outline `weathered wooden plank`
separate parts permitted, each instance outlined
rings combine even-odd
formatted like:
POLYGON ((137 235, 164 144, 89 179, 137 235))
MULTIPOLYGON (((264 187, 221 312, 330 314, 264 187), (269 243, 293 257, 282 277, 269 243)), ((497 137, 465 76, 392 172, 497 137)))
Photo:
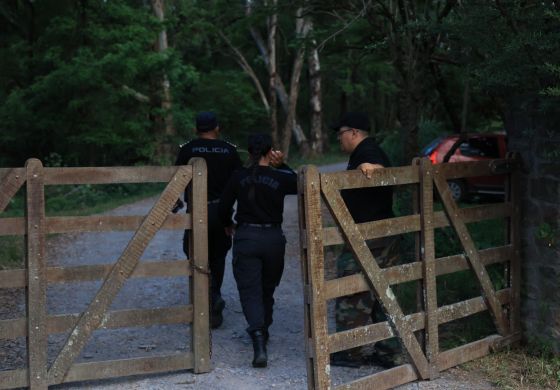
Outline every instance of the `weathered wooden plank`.
POLYGON ((490 353, 490 349, 493 344, 503 337, 496 335, 492 335, 480 340, 449 350, 440 353, 438 359, 438 366, 441 371, 487 355, 490 353))
POLYGON ((25 218, 21 217, 12 217, 8 218, 0 218, 0 236, 8 236, 21 235, 25 235, 26 230, 26 223, 25 218))
MULTIPOLYGON (((315 389, 314 383, 316 375, 314 365, 315 359, 309 357, 314 355, 312 341, 312 331, 311 324, 313 320, 313 314, 310 299, 310 277, 309 272, 311 259, 308 258, 307 245, 307 238, 306 234, 299 234, 300 248, 300 262, 303 291, 304 315, 304 336, 305 344, 307 381, 308 389, 315 389)), ((305 207, 305 190, 306 186, 305 179, 305 170, 308 168, 302 167, 298 173, 298 194, 299 226, 300 232, 305 232, 308 224, 306 218, 305 207)))
MULTIPOLYGON (((354 328, 350 330, 339 332, 329 335, 328 340, 329 353, 333 353, 344 350, 374 343, 388 338, 396 336, 393 330, 387 321, 354 328)), ((436 317, 439 325, 466 317, 487 310, 487 307, 482 297, 477 297, 468 300, 455 303, 451 305, 446 305, 438 308, 436 317)), ((425 316, 423 312, 419 312, 405 316, 405 320, 410 324, 411 329, 415 332, 425 328, 425 316)), ((510 300, 510 289, 508 288, 499 291, 497 295, 502 305, 508 304, 510 300)))
POLYGON ((29 386, 29 374, 27 369, 19 369, 17 370, 0 371, 0 390, 11 389, 29 386))
MULTIPOLYGON (((93 184, 132 183, 167 182, 173 177, 178 168, 175 166, 145 166, 141 167, 55 167, 45 168, 45 185, 93 184)), ((185 169, 191 170, 191 167, 185 165, 185 169)))
MULTIPOLYGON (((105 278, 111 271, 113 264, 106 264, 102 265, 91 265, 68 267, 51 267, 47 269, 47 276, 49 283, 57 283, 96 280, 105 278)), ((150 261, 143 260, 136 267, 130 276, 131 278, 162 277, 191 276, 190 262, 184 260, 158 261, 150 261)))
POLYGON ((347 389, 352 390, 382 390, 391 389, 396 387, 419 379, 413 366, 409 364, 399 366, 376 373, 335 387, 336 390, 343 390, 347 389))
MULTIPOLYGON (((46 234, 52 234, 63 233, 86 232, 125 231, 135 231, 140 225, 146 216, 119 216, 97 215, 95 216, 65 217, 50 217, 46 218, 46 234)), ((24 218, 0 218, 0 235, 21 235, 25 234, 25 222, 24 218)), ((161 229, 166 230, 191 229, 190 221, 191 221, 190 215, 181 213, 179 214, 172 214, 167 217, 161 229)))
MULTIPOLYGON (((357 225, 361 233, 365 239, 371 239, 414 232, 420 230, 420 219, 419 215, 409 215, 411 216, 397 217, 376 221, 363 223, 357 225)), ((336 245, 344 243, 342 235, 338 227, 328 227, 323 229, 323 239, 326 246, 336 245)))
POLYGON ((514 168, 513 165, 505 169, 501 169, 497 173, 495 167, 500 166, 506 167, 509 160, 501 159, 495 159, 493 160, 472 161, 466 162, 462 162, 444 163, 435 165, 436 174, 441 175, 447 180, 461 178, 484 176, 489 176, 506 173, 514 168))
MULTIPOLYGON (((383 237, 420 231, 420 214, 413 214, 408 216, 398 217, 375 221, 357 224, 359 231, 366 240, 383 237)), ((504 218, 512 215, 513 209, 511 204, 507 203, 497 203, 495 204, 488 204, 459 209, 458 214, 465 223, 470 223, 478 221, 493 219, 504 218)), ((338 227, 329 227, 323 229, 325 246, 337 245, 345 243, 338 227)), ((433 228, 439 228, 449 226, 449 221, 443 211, 434 212, 434 219, 433 228)))
POLYGON ((104 379, 125 376, 157 373, 191 369, 193 368, 193 357, 191 352, 164 356, 135 358, 109 361, 82 363, 76 364, 70 369, 65 382, 72 382, 97 379, 104 379))
MULTIPOLYGON (((50 283, 58 283, 96 280, 104 278, 109 274, 113 264, 105 264, 101 265, 90 265, 66 267, 49 267, 46 269, 47 281, 50 283)), ((169 260, 163 261, 143 260, 135 269, 130 277, 133 278, 191 276, 191 271, 190 262, 183 260, 169 260)), ((15 270, 6 270, 0 271, 0 288, 24 288, 27 284, 26 269, 17 269, 15 270)))
POLYGON ((24 184, 26 177, 25 168, 14 168, 0 171, 0 213, 2 213, 8 205, 10 201, 22 186, 24 184))
MULTIPOLYGON (((65 381, 66 382, 74 382, 98 379, 104 379, 127 376, 158 373, 189 369, 193 369, 192 357, 192 353, 181 353, 181 354, 153 357, 146 357, 106 361, 82 363, 75 364, 70 370, 65 381)), ((0 389, 9 389, 29 386, 28 373, 28 369, 20 369, 22 370, 0 371, 0 389)), ((51 386, 56 383, 50 382, 51 386)))
MULTIPOLYGON (((487 310, 489 309, 483 297, 477 297, 444 306, 438 309, 438 316, 439 324, 450 322, 462 318, 487 310)), ((510 288, 506 288, 498 291, 496 295, 500 305, 504 305, 510 303, 510 298, 509 294, 511 293, 510 288)))
POLYGON ((15 269, 13 270, 0 270, 0 288, 18 288, 27 286, 27 269, 15 269))
POLYGON ((309 387, 317 390, 330 388, 330 358, 326 341, 328 336, 327 313, 324 267, 324 248, 322 240, 321 187, 321 180, 317 168, 313 166, 306 166, 300 172, 303 181, 302 185, 305 219, 307 226, 306 242, 307 260, 306 264, 309 281, 308 297, 310 308, 309 322, 307 326, 309 334, 305 336, 308 341, 306 345, 308 359, 312 359, 313 369, 312 378, 307 378, 309 382, 313 381, 309 387))
POLYGON ((321 174, 321 179, 323 183, 328 183, 339 189, 347 189, 371 187, 411 184, 418 183, 419 179, 417 170, 410 166, 387 168, 374 171, 372 177, 369 179, 359 171, 346 171, 327 173, 321 174))
MULTIPOLYGON (((53 217, 47 218, 48 230, 49 234, 59 233, 82 232, 125 231, 133 231, 139 228, 146 216, 88 216, 86 217, 53 217)), ((171 214, 166 217, 161 229, 164 230, 190 229, 190 216, 182 213, 178 214, 171 214)))
POLYGON ((508 217, 508 216, 512 215, 513 209, 511 203, 495 203, 493 204, 488 204, 479 206, 457 209, 458 217, 464 221, 464 223, 470 223, 479 221, 496 219, 508 217))
POLYGON ((184 167, 179 167, 159 199, 144 220, 138 231, 136 232, 99 291, 72 331, 65 345, 53 363, 49 371, 49 377, 52 383, 62 383, 73 361, 79 354, 91 334, 101 323, 107 309, 137 264, 143 252, 160 227, 190 180, 192 171, 184 167))
POLYGON ((207 205, 207 170, 205 161, 200 158, 193 158, 189 162, 193 169, 193 179, 189 194, 189 203, 192 207, 192 229, 191 244, 192 252, 188 259, 193 262, 194 270, 191 278, 190 291, 194 309, 194 314, 192 328, 192 347, 194 359, 194 373, 201 373, 209 372, 211 368, 210 354, 209 301, 209 283, 208 272, 201 272, 197 270, 208 270, 208 231, 207 222, 208 218, 207 205))
MULTIPOLYGON (((361 273, 326 281, 326 299, 332 299, 369 290, 369 287, 361 273)), ((415 262, 382 269, 382 277, 391 285, 422 279, 422 266, 420 262, 415 262)), ((436 275, 438 276, 455 272, 466 270, 470 268, 467 260, 464 255, 456 255, 436 259, 436 275)), ((480 251, 480 259, 485 266, 497 263, 508 261, 512 255, 512 245, 485 249, 480 251)))
POLYGON ((436 270, 435 257, 434 231, 433 188, 433 168, 429 159, 423 158, 420 163, 420 203, 421 225, 421 250, 423 283, 424 287, 424 307, 426 319, 425 334, 425 343, 426 357, 430 367, 430 378, 433 379, 439 377, 439 373, 437 365, 437 356, 439 352, 438 316, 437 311, 438 307, 437 300, 436 270))
POLYGON ((48 385, 47 374, 47 334, 44 326, 46 317, 46 289, 47 285, 45 275, 46 262, 45 241, 45 218, 44 179, 42 163, 37 159, 29 159, 26 163, 26 221, 26 233, 27 277, 28 281, 27 296, 27 343, 29 375, 29 385, 31 390, 47 389, 48 385))
POLYGON ((499 332, 502 336, 508 334, 508 324, 506 323, 504 314, 495 295, 491 280, 485 267, 481 262, 479 254, 464 221, 460 219, 457 206, 452 197, 446 181, 441 175, 434 175, 434 181, 443 203, 446 214, 450 221, 465 251, 471 267, 481 287, 484 296, 490 309, 490 313, 499 332))
MULTIPOLYGON (((411 200, 412 212, 413 215, 419 215, 421 212, 421 194, 422 190, 421 185, 421 178, 422 172, 419 170, 419 185, 412 186, 411 200)), ((425 310, 424 289, 424 279, 417 279, 415 284, 416 290, 416 312, 421 312, 425 310)), ((422 261, 422 236, 420 231, 415 231, 413 234, 415 243, 414 250, 414 263, 422 261)), ((417 332, 416 336, 424 351, 426 351, 426 338, 424 332, 417 332)), ((421 162, 421 158, 415 157, 412 161, 412 166, 420 169, 421 162)), ((432 219, 433 217, 433 211, 432 213, 432 219)))
MULTIPOLYGON (((107 312, 104 317, 101 328, 104 329, 110 329, 128 327, 138 327, 154 325, 169 324, 192 323, 192 305, 185 305, 165 308, 141 309, 130 309, 107 312)), ((48 334, 63 333, 73 329, 82 313, 73 313, 50 316, 46 318, 46 330, 48 334)), ((0 335, 2 338, 11 339, 18 337, 26 336, 25 318, 20 318, 9 320, 0 320, 0 335)))
POLYGON ((424 354, 420 345, 412 332, 409 325, 404 319, 404 315, 387 281, 381 277, 381 270, 354 222, 339 192, 330 182, 322 180, 321 184, 327 205, 342 230, 345 237, 356 259, 361 265, 363 272, 367 278, 366 280, 370 286, 372 291, 381 304, 392 324, 395 328, 402 343, 407 350, 411 360, 422 378, 429 378, 429 371, 428 362, 424 354))

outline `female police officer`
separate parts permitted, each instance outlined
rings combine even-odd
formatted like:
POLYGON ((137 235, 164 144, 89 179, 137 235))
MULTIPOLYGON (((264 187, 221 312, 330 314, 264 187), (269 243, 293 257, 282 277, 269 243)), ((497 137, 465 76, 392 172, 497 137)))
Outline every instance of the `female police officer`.
POLYGON ((252 363, 254 367, 267 367, 266 343, 268 339, 268 328, 273 321, 272 317, 274 300, 273 294, 280 281, 283 272, 285 247, 286 241, 281 228, 284 198, 286 194, 297 194, 297 174, 284 163, 282 152, 271 150, 271 136, 263 134, 254 134, 249 136, 248 148, 251 159, 250 167, 236 171, 231 178, 223 191, 220 204, 220 215, 225 226, 232 226, 230 209, 237 200, 236 220, 237 224, 233 242, 233 270, 244 314, 249 326, 247 330, 253 340, 254 358, 252 363))

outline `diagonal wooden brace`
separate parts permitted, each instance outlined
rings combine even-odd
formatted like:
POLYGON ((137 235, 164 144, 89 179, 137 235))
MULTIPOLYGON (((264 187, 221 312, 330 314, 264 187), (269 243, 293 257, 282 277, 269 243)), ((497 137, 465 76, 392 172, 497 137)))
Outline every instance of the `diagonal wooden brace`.
POLYGON ((508 326, 500 302, 497 297, 489 276, 485 267, 480 261, 480 257, 465 223, 461 218, 461 211, 453 199, 445 178, 435 170, 434 173, 434 181, 443 203, 445 212, 459 239, 465 251, 466 257, 482 289, 484 298, 494 322, 500 335, 504 336, 509 334, 508 326))
POLYGON ((376 260, 367 246, 363 237, 344 202, 340 193, 333 185, 326 180, 322 180, 321 185, 328 208, 337 221, 340 228, 356 259, 361 265, 366 281, 386 312, 388 320, 405 347, 421 378, 426 379, 430 377, 429 365, 420 345, 414 334, 410 324, 406 319, 396 299, 390 286, 381 274, 381 270, 376 260))
POLYGON ((0 178, 0 212, 3 212, 13 197, 22 186, 25 182, 26 178, 25 168, 13 168, 8 171, 4 176, 0 178))
POLYGON ((52 365, 48 373, 50 384, 59 384, 63 382, 73 362, 79 355, 93 331, 99 327, 104 320, 106 312, 128 278, 132 273, 145 249, 161 226, 192 177, 192 168, 185 166, 180 166, 158 200, 144 220, 134 235, 121 256, 115 264, 88 308, 82 315, 67 340, 64 346, 52 365))

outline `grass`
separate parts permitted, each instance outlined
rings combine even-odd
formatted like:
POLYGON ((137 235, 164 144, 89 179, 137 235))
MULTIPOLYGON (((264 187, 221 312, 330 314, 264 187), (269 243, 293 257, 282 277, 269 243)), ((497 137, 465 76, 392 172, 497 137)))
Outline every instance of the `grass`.
POLYGON ((463 368, 470 370, 476 370, 483 373, 487 378, 499 388, 509 390, 517 389, 522 390, 545 389, 560 389, 560 357, 555 357, 547 353, 532 351, 531 348, 513 348, 504 350, 470 362, 463 365, 463 368))

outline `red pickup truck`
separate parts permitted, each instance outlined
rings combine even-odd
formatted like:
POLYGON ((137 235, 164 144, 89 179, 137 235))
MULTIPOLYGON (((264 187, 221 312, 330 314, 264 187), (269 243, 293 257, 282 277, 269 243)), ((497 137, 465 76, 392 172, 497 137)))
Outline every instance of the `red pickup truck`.
MULTIPOLYGON (((444 137, 440 137, 434 140, 422 150, 421 155, 429 157, 432 163, 436 164, 444 162, 452 162, 474 161, 505 158, 507 151, 507 138, 505 133, 490 133, 486 134, 479 134, 453 135, 444 137)), ((470 195, 477 194, 489 194, 504 195, 504 184, 505 176, 501 175, 496 176, 474 177, 464 179, 452 180, 448 181, 454 200, 459 201, 467 200, 470 195)))

